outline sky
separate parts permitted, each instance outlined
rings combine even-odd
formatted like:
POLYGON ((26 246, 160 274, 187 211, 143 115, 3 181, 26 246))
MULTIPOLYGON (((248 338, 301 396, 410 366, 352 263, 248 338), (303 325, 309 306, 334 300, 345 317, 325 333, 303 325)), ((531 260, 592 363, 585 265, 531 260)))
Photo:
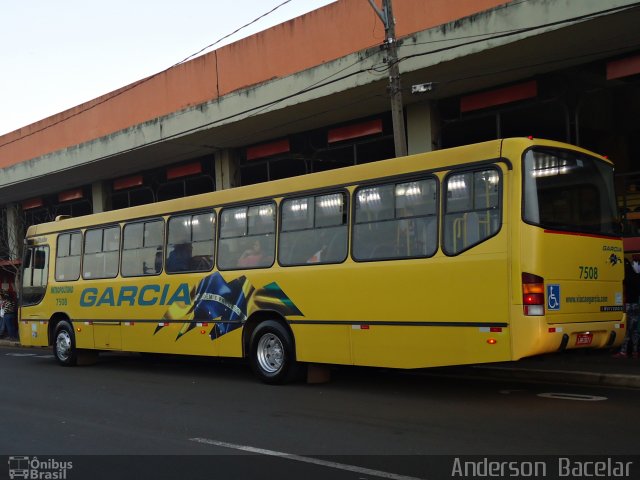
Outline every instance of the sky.
MULTIPOLYGON (((0 136, 166 69, 282 4, 288 0, 112 0, 101 2, 91 0, 1 0, 0 12, 0 136)), ((289 0, 275 11, 203 53, 240 39, 331 3, 336 0, 289 0)))

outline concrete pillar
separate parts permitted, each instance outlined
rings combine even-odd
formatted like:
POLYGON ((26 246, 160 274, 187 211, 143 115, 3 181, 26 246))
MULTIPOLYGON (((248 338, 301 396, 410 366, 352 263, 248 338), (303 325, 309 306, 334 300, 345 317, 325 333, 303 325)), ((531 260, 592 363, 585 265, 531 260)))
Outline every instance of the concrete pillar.
POLYGON ((92 197, 93 213, 99 213, 103 212, 107 210, 107 193, 105 188, 103 182, 94 182, 92 185, 92 197))
POLYGON ((24 221, 21 212, 20 206, 17 204, 6 204, 6 224, 5 226, 7 234, 7 256, 12 260, 20 259, 22 252, 22 245, 24 238, 24 233, 23 229, 24 221))
POLYGON ((239 186, 239 162, 233 150, 227 149, 215 153, 215 186, 216 190, 220 190, 239 186))
POLYGON ((436 149, 439 135, 440 124, 434 102, 429 101, 412 104, 406 106, 407 122, 408 152, 410 154, 428 152, 436 149))

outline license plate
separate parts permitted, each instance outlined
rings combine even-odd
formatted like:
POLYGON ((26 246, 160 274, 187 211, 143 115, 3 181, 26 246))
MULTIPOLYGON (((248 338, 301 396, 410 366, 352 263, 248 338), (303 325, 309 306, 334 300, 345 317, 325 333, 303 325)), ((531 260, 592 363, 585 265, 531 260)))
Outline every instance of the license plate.
POLYGON ((577 334, 576 343, 577 346, 591 345, 593 338, 593 334, 589 333, 580 333, 582 334, 577 334))

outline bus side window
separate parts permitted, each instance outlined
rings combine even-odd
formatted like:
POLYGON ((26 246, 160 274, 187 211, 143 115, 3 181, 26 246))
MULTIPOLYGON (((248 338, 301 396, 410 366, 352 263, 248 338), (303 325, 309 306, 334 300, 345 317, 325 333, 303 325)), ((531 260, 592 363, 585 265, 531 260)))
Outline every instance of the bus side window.
POLYGON ((434 255, 437 249, 437 181, 434 177, 420 180, 402 183, 383 185, 358 189, 355 194, 355 218, 353 230, 353 254, 355 259, 360 261, 428 257, 434 255))
POLYGON ((55 266, 55 277, 57 281, 69 281, 78 280, 80 273, 82 236, 80 232, 72 232, 58 235, 55 266))
POLYGON ((340 263, 346 259, 347 253, 347 214, 346 205, 347 201, 345 193, 334 193, 330 194, 283 200, 282 205, 282 220, 279 249, 279 260, 282 265, 289 266, 313 264, 340 263))
POLYGON ((501 210, 500 206, 501 178, 496 168, 486 170, 458 173, 448 176, 446 180, 444 231, 444 251, 450 255, 455 255, 484 241, 497 233, 501 224, 501 210))
POLYGON ((168 224, 168 233, 166 267, 167 273, 178 273, 190 271, 210 271, 213 267, 213 259, 215 243, 215 213, 211 212, 176 216, 170 218, 168 224))
POLYGON ((164 233, 164 223, 162 219, 155 219, 150 221, 130 223, 125 225, 123 231, 122 276, 128 277, 160 274, 162 267, 162 253, 164 233))
POLYGON ((274 263, 275 253, 276 211, 274 202, 246 207, 235 207, 222 209, 220 216, 220 228, 218 262, 218 268, 222 270, 229 270, 251 268, 262 268, 269 267, 274 263))
POLYGON ((87 230, 85 233, 83 259, 83 278, 87 279, 100 278, 114 278, 118 275, 119 255, 120 227, 117 226, 87 230))

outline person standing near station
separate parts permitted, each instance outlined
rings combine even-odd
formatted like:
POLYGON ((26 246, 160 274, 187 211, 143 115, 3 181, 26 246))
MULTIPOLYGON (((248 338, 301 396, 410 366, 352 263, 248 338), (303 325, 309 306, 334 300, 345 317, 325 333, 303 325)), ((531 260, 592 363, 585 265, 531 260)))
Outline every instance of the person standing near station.
POLYGON ((9 340, 18 340, 18 330, 16 320, 16 303, 11 294, 5 290, 0 291, 0 296, 2 300, 2 305, 1 309, 4 314, 3 316, 5 329, 9 340))
POLYGON ((640 307, 639 303, 640 299, 640 266, 637 261, 631 262, 626 258, 624 262, 625 268, 624 281, 623 285, 625 298, 625 309, 627 316, 627 327, 625 335, 619 351, 613 356, 616 358, 628 358, 629 343, 632 348, 631 352, 634 359, 639 359, 639 354, 640 332, 639 327, 640 307))
POLYGON ((4 315, 4 310, 2 307, 3 300, 1 290, 0 292, 0 338, 4 338, 4 337, 8 336, 8 331, 5 324, 4 315))

